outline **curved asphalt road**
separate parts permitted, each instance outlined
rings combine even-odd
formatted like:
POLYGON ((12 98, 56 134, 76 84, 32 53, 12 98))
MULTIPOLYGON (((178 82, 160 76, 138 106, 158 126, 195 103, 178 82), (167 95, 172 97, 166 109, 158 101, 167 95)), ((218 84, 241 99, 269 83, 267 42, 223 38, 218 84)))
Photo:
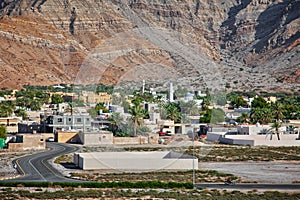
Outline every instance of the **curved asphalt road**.
POLYGON ((41 182, 73 182, 78 180, 69 179, 65 177, 58 171, 48 163, 49 160, 60 155, 69 153, 77 151, 80 148, 78 147, 65 144, 53 143, 47 143, 47 147, 51 147, 51 150, 44 152, 26 156, 17 159, 12 162, 18 171, 22 176, 17 178, 10 181, 20 181, 41 182))
MULTIPOLYGON (((47 147, 51 147, 51 150, 44 152, 26 156, 17 159, 12 162, 16 166, 18 171, 22 176, 18 178, 9 180, 8 181, 19 181, 42 182, 83 182, 83 181, 71 179, 65 177, 48 163, 49 160, 60 155, 69 153, 77 151, 80 148, 78 147, 65 144, 53 143, 47 143, 47 147)), ((218 189, 239 189, 252 190, 256 189, 269 190, 295 190, 300 191, 300 184, 242 184, 228 185, 217 183, 196 183, 195 186, 199 188, 218 189)))

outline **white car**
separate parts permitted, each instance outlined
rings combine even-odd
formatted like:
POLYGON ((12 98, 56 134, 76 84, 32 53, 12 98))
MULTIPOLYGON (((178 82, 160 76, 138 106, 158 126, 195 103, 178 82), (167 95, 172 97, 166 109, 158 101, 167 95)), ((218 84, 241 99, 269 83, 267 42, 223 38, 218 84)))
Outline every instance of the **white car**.
POLYGON ((46 140, 49 142, 54 142, 54 137, 50 137, 46 140))

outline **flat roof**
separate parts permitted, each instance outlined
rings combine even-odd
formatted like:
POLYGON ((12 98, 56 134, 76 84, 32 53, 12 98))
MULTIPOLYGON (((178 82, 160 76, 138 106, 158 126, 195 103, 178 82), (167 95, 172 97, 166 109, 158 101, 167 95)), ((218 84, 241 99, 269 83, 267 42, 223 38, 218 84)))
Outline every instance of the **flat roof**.
POLYGON ((82 157, 87 159, 91 158, 95 159, 93 158, 116 159, 146 159, 144 158, 151 159, 155 158, 174 159, 193 159, 193 156, 188 155, 181 153, 169 151, 153 151, 149 152, 99 152, 79 153, 74 153, 82 157))

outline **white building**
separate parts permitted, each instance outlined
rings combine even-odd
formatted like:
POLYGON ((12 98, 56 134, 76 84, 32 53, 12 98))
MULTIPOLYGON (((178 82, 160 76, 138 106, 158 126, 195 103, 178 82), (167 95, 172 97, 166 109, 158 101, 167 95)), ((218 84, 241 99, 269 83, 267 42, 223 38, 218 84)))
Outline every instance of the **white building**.
POLYGON ((266 134, 271 127, 268 125, 238 125, 237 128, 237 133, 240 135, 251 135, 266 134))
POLYGON ((103 152, 81 153, 74 153, 74 161, 75 165, 82 169, 87 170, 105 169, 122 170, 139 170, 143 171, 156 170, 185 170, 198 169, 198 158, 187 155, 181 153, 165 151, 164 152, 158 151, 154 151, 152 152, 103 152))
POLYGON ((81 141, 84 146, 95 146, 108 145, 112 145, 113 143, 113 133, 109 131, 100 131, 96 132, 81 132, 79 133, 79 137, 81 141))

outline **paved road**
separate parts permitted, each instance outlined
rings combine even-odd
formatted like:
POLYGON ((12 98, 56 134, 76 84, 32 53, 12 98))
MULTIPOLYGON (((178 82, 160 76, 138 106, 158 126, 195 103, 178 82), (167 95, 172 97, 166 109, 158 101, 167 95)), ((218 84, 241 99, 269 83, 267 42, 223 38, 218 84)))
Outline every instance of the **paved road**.
POLYGON ((20 181, 41 182, 73 182, 77 180, 75 180, 66 178, 58 171, 49 164, 48 161, 49 160, 62 154, 70 153, 78 150, 78 147, 65 144, 51 143, 47 143, 47 147, 51 148, 51 150, 44 152, 31 155, 19 158, 13 161, 14 166, 16 166, 17 170, 23 176, 17 178, 10 181, 20 181))
MULTIPOLYGON (((70 179, 65 177, 48 163, 49 160, 62 154, 65 154, 76 151, 79 149, 78 147, 65 144, 51 143, 47 143, 47 147, 51 147, 51 150, 44 152, 31 155, 20 158, 14 160, 14 164, 16 165, 17 169, 22 176, 16 179, 8 180, 9 181, 19 181, 42 182, 77 182, 81 180, 70 179)), ((236 190, 240 189, 251 190, 257 189, 266 190, 293 190, 300 191, 300 184, 242 184, 228 185, 217 183, 197 183, 196 187, 200 188, 217 189, 232 189, 236 190)))
POLYGON ((198 183, 200 184, 195 184, 197 188, 219 189, 233 189, 237 190, 239 189, 252 190, 256 189, 267 190, 293 190, 300 191, 300 184, 242 184, 228 185, 224 184, 206 183, 198 183))

